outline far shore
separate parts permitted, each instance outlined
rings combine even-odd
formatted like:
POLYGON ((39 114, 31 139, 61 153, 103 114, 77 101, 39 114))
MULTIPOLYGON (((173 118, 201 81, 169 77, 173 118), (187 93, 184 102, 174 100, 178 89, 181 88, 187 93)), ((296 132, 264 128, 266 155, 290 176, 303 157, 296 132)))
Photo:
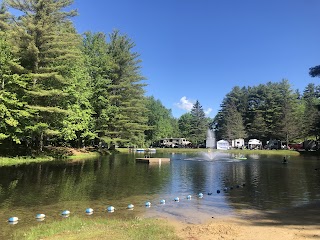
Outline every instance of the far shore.
MULTIPOLYGON (((33 163, 48 162, 57 160, 64 161, 79 161, 97 158, 100 156, 100 153, 96 151, 87 151, 83 149, 70 149, 71 154, 61 156, 57 158, 50 156, 27 156, 5 157, 0 157, 0 166, 8 166, 33 163)), ((211 150, 203 148, 195 148, 197 149, 189 148, 156 148, 156 153, 189 153, 206 152, 210 151, 215 152, 221 152, 237 154, 246 155, 254 154, 267 155, 297 156, 301 153, 291 150, 250 150, 246 149, 242 150, 241 149, 223 150, 219 150, 213 149, 211 150)), ((132 149, 128 148, 116 148, 115 153, 129 153, 133 151, 132 149)), ((146 150, 149 148, 145 148, 146 150)))

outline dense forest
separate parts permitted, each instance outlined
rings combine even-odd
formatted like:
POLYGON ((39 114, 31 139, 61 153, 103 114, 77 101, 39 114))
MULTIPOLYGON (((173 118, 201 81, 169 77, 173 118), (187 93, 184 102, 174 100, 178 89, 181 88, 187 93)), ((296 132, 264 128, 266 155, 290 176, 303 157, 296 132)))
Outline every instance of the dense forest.
MULTIPOLYGON (((93 33, 89 31, 82 35, 77 32, 71 19, 78 14, 75 10, 65 11, 72 6, 73 0, 7 0, 2 3, 0 10, 0 144, 1 154, 27 154, 43 152, 49 146, 85 147, 104 143, 107 148, 135 146, 146 147, 163 137, 185 137, 196 146, 203 144, 208 127, 215 129, 218 138, 228 139, 253 137, 263 140, 275 138, 289 142, 310 137, 318 138, 320 134, 320 117, 318 108, 320 93, 320 87, 310 83, 302 94, 292 90, 288 80, 251 87, 234 87, 226 96, 221 105, 221 109, 214 119, 206 117, 199 101, 195 103, 191 112, 183 115, 177 119, 172 116, 171 110, 164 107, 160 101, 151 96, 147 96, 144 89, 147 81, 142 74, 140 54, 134 51, 135 42, 126 35, 116 30, 107 35, 103 33, 93 33), (17 16, 10 13, 9 9, 14 9, 21 14, 17 16)), ((309 74, 314 77, 319 76, 319 65, 310 69, 309 74)))

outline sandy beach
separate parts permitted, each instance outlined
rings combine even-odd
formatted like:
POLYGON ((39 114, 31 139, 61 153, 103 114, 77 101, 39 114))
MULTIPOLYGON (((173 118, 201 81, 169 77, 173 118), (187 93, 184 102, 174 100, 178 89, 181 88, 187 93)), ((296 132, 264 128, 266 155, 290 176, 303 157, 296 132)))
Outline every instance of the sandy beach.
POLYGON ((195 224, 185 223, 171 219, 167 219, 175 228, 178 236, 182 239, 203 240, 272 240, 279 240, 320 239, 320 203, 318 202, 299 207, 275 211, 238 211, 235 216, 217 217, 213 217, 205 223, 199 224, 195 224))

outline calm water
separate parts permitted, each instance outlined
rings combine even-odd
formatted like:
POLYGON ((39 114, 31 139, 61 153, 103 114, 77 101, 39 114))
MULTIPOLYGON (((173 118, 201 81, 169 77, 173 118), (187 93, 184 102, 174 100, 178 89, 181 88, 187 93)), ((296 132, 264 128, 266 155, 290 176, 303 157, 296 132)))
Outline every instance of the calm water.
POLYGON ((8 239, 12 232, 22 227, 43 224, 56 220, 63 221, 67 220, 60 216, 61 211, 67 209, 71 211, 70 219, 73 215, 84 217, 130 218, 138 216, 169 216, 188 222, 199 223, 209 218, 233 213, 238 209, 252 209, 269 210, 300 205, 314 201, 320 200, 320 159, 316 157, 305 156, 297 157, 289 157, 289 164, 281 164, 282 156, 270 156, 248 155, 246 160, 236 160, 233 155, 218 153, 197 154, 168 154, 155 156, 172 158, 170 163, 154 164, 135 163, 135 157, 142 157, 138 154, 124 154, 104 157, 99 159, 76 163, 66 163, 60 162, 12 167, 0 167, 0 226, 1 230, 0 239, 8 239), (15 215, 21 219, 16 225, 11 225, 5 220, 15 215), (34 216, 38 213, 44 213, 48 217, 42 222, 37 222, 34 216), (85 210, 88 206, 94 209, 94 214, 90 216, 85 216, 85 210), (112 205, 117 209, 114 213, 106 213, 106 207, 112 205), (144 206, 146 201, 150 201, 153 205, 149 209, 144 206), (131 202, 136 207, 131 211, 126 209, 131 202), (166 200, 165 206, 158 203, 162 199, 166 200), (174 197, 180 197, 180 202, 174 202, 174 197), (205 196, 201 199, 197 196, 200 192, 205 196), (189 194, 193 196, 191 200, 185 199, 189 194), (222 191, 219 195, 216 190, 222 191), (227 191, 222 190, 227 187, 227 191))

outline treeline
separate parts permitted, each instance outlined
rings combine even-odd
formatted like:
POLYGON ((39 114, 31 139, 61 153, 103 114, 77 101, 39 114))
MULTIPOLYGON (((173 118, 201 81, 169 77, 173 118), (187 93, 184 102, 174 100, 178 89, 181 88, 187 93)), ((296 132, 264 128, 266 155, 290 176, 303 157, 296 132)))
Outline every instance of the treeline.
MULTIPOLYGON (((69 0, 49 0, 43 1, 23 0, 8 0, 2 3, 0 10, 0 146, 2 154, 29 154, 33 152, 42 152, 46 146, 64 146, 79 147, 104 143, 109 148, 116 146, 149 146, 152 142, 164 137, 173 137, 181 136, 178 120, 172 117, 171 110, 166 109, 159 100, 145 96, 145 79, 141 73, 139 54, 133 51, 135 44, 129 37, 115 30, 108 36, 102 33, 95 33, 87 32, 83 36, 79 35, 70 19, 78 14, 75 10, 68 11, 73 1, 69 0), (12 15, 7 9, 19 10, 19 16, 12 15)), ((194 130, 192 134, 195 138, 199 132, 194 130)), ((196 108, 202 110, 200 104, 196 108)), ((196 117, 202 118, 204 114, 196 117)))
POLYGON ((234 87, 226 96, 221 104, 221 108, 214 121, 218 139, 230 140, 240 138, 256 138, 265 142, 271 139, 278 139, 284 141, 288 144, 294 141, 300 141, 311 138, 318 139, 320 135, 320 116, 319 112, 320 100, 320 87, 313 84, 308 84, 301 95, 298 90, 294 91, 287 80, 283 80, 277 83, 271 82, 252 87, 234 87))
MULTIPOLYGON (((134 51, 135 43, 126 35, 114 30, 110 35, 89 32, 79 35, 70 19, 78 14, 75 10, 65 11, 71 8, 73 0, 5 0, 0 7, 0 153, 18 155, 44 151, 47 146, 62 146, 79 147, 96 145, 103 143, 109 148, 117 146, 128 146, 147 147, 161 138, 170 137, 184 137, 191 141, 195 147, 204 143, 208 127, 216 129, 217 138, 228 139, 254 137, 263 140, 274 138, 290 141, 311 136, 319 137, 319 113, 317 108, 320 94, 320 86, 308 85, 302 95, 292 89, 287 81, 244 88, 235 87, 224 99, 219 112, 214 120, 206 117, 199 100, 195 103, 191 112, 183 115, 178 119, 173 117, 170 109, 166 109, 159 100, 145 96, 145 79, 141 73, 141 61, 139 54, 134 51), (19 15, 12 15, 7 9, 16 9, 19 15)), ((319 76, 319 66, 310 69, 310 75, 319 76)))

